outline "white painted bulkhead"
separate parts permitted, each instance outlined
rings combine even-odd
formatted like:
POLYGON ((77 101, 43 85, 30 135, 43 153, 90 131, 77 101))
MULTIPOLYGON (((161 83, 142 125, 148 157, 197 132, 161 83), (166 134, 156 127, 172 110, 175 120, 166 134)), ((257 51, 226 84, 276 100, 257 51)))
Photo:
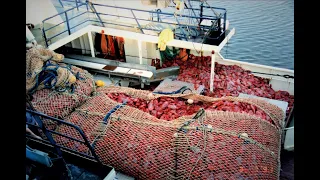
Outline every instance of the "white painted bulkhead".
MULTIPOLYGON (((51 16, 58 14, 58 12, 51 0, 26 0, 26 23, 30 23, 34 25, 35 29, 31 30, 33 34, 35 37, 35 39, 38 43, 39 44, 44 46, 45 44, 44 40, 42 36, 42 32, 41 29, 43 25, 42 22, 45 19, 51 16)), ((55 28, 46 32, 47 37, 51 37, 67 29, 64 23, 55 28)), ((64 20, 59 16, 55 16, 55 17, 49 20, 44 24, 45 28, 48 28, 58 24, 62 22, 64 20)), ((68 35, 67 33, 63 33, 60 38, 66 37, 68 35)), ((54 42, 58 39, 55 39, 51 42, 54 42)))

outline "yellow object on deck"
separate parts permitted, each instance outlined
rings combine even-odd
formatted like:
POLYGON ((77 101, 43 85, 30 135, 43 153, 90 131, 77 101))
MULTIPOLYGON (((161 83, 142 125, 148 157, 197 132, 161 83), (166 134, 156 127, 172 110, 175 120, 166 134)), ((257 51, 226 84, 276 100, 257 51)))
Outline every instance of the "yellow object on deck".
POLYGON ((158 44, 158 48, 160 48, 160 51, 164 51, 166 48, 166 44, 169 40, 170 41, 174 39, 173 33, 171 29, 165 29, 162 31, 161 32, 159 36, 158 44))
POLYGON ((104 86, 106 84, 102 81, 101 80, 97 80, 96 83, 97 86, 100 87, 104 86))
POLYGON ((76 82, 76 77, 74 76, 70 76, 69 80, 70 81, 68 82, 72 84, 76 82))

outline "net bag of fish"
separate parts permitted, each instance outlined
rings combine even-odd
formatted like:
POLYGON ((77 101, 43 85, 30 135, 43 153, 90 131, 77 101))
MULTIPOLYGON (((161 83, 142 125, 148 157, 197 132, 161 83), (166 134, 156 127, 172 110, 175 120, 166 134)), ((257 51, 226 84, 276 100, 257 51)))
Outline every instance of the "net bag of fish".
MULTIPOLYGON (((278 107, 261 100, 231 97, 217 98, 208 97, 195 94, 157 95, 147 91, 121 87, 106 87, 97 90, 97 94, 89 99, 66 118, 67 121, 81 127, 98 156, 103 163, 138 179, 278 179, 279 175, 280 139, 283 126, 284 112, 278 107), (264 113, 262 114, 248 114, 248 107, 264 113), (218 102, 228 108, 219 109, 218 102), (236 107, 241 108, 239 112, 236 107), (192 98, 193 103, 189 103, 192 98), (270 121, 265 117, 269 117, 270 121)), ((54 136, 57 143, 68 147, 80 152, 90 154, 88 148, 80 143, 63 137, 54 136)), ((81 139, 80 135, 68 127, 60 125, 58 129, 59 132, 73 137, 81 139)))
MULTIPOLYGON (((36 110, 45 114, 62 119, 71 113, 74 108, 82 104, 95 90, 95 86, 93 76, 87 71, 80 68, 62 63, 64 56, 47 49, 40 47, 34 48, 27 51, 26 58, 26 89, 28 94, 32 96, 32 104, 36 110), (72 85, 68 83, 72 81, 72 85)), ((44 122, 48 129, 54 129, 57 124, 45 119, 44 122)))
POLYGON ((63 118, 70 114, 73 109, 78 106, 82 104, 95 90, 95 86, 94 81, 92 75, 85 70, 78 68, 74 66, 71 66, 72 71, 79 76, 77 80, 74 85, 74 89, 67 89, 61 92, 53 89, 44 89, 38 90, 32 95, 33 97, 32 103, 36 110, 44 113, 50 116, 56 117, 63 118))

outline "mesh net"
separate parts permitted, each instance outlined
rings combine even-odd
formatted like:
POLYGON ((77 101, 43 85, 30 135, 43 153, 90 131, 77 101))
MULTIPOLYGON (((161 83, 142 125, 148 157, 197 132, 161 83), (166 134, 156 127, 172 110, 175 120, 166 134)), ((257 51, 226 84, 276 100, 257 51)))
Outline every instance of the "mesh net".
MULTIPOLYGON (((244 113, 213 110, 201 110, 191 115, 185 115, 171 121, 165 121, 139 109, 113 101, 106 93, 122 92, 133 97, 149 100, 161 97, 163 95, 155 95, 151 96, 149 91, 138 90, 121 87, 106 87, 99 89, 95 96, 88 98, 86 102, 64 119, 69 122, 79 126, 84 132, 102 162, 138 179, 279 179, 279 166, 281 126, 284 116, 283 111, 279 108, 260 100, 227 97, 223 98, 217 98, 207 97, 195 94, 185 94, 166 96, 170 97, 191 98, 206 102, 213 102, 227 99, 231 101, 245 102, 250 104, 254 104, 268 114, 274 123, 269 122, 261 118, 244 113)), ((63 145, 83 153, 90 154, 89 149, 80 143, 60 136, 53 136, 59 145, 63 145)), ((58 132, 78 139, 82 139, 79 133, 65 125, 59 125, 58 132)))
MULTIPOLYGON (((65 57, 61 54, 55 53, 54 51, 40 47, 34 47, 27 51, 26 56, 26 90, 28 91, 32 89, 36 84, 37 82, 37 75, 41 72, 45 62, 49 60, 50 60, 56 63, 61 62, 64 58, 65 57)), ((66 76, 67 75, 62 75, 59 77, 64 79, 66 78, 61 76, 66 76)), ((37 89, 41 89, 42 87, 41 86, 37 89)))
MULTIPOLYGON (((93 77, 89 72, 80 68, 71 65, 71 69, 74 74, 78 74, 78 78, 74 85, 74 89, 68 89, 63 92, 61 92, 51 89, 42 89, 37 91, 33 94, 33 98, 31 102, 35 109, 38 111, 51 116, 63 119, 72 112, 75 108, 79 106, 89 98, 95 90, 95 86, 94 82, 93 77)), ((56 124, 49 120, 44 122, 48 129, 54 129, 56 124)))
POLYGON ((241 102, 247 103, 255 106, 260 109, 264 112, 271 118, 272 122, 276 125, 278 129, 282 129, 284 125, 283 120, 285 115, 284 114, 282 110, 277 106, 269 103, 263 100, 255 99, 243 98, 228 96, 219 98, 215 98, 201 95, 192 93, 180 94, 167 95, 153 94, 149 91, 143 90, 137 90, 132 88, 113 86, 107 86, 109 87, 104 87, 97 90, 99 92, 107 94, 108 93, 123 93, 135 98, 140 98, 148 101, 162 97, 168 97, 188 99, 192 99, 197 101, 208 102, 206 103, 221 101, 221 100, 241 102))

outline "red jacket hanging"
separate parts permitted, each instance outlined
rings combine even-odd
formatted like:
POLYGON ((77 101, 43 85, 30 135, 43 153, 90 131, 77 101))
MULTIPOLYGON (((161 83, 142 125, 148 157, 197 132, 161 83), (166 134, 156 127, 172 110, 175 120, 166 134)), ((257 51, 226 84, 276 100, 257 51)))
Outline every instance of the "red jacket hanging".
POLYGON ((115 57, 115 50, 114 45, 113 36, 109 35, 107 35, 108 45, 108 53, 110 56, 115 57))
POLYGON ((103 30, 101 32, 101 49, 103 55, 104 53, 105 57, 108 53, 108 50, 106 37, 103 30))
POLYGON ((123 58, 124 58, 124 38, 122 37, 116 37, 117 42, 118 44, 120 57, 123 58))

